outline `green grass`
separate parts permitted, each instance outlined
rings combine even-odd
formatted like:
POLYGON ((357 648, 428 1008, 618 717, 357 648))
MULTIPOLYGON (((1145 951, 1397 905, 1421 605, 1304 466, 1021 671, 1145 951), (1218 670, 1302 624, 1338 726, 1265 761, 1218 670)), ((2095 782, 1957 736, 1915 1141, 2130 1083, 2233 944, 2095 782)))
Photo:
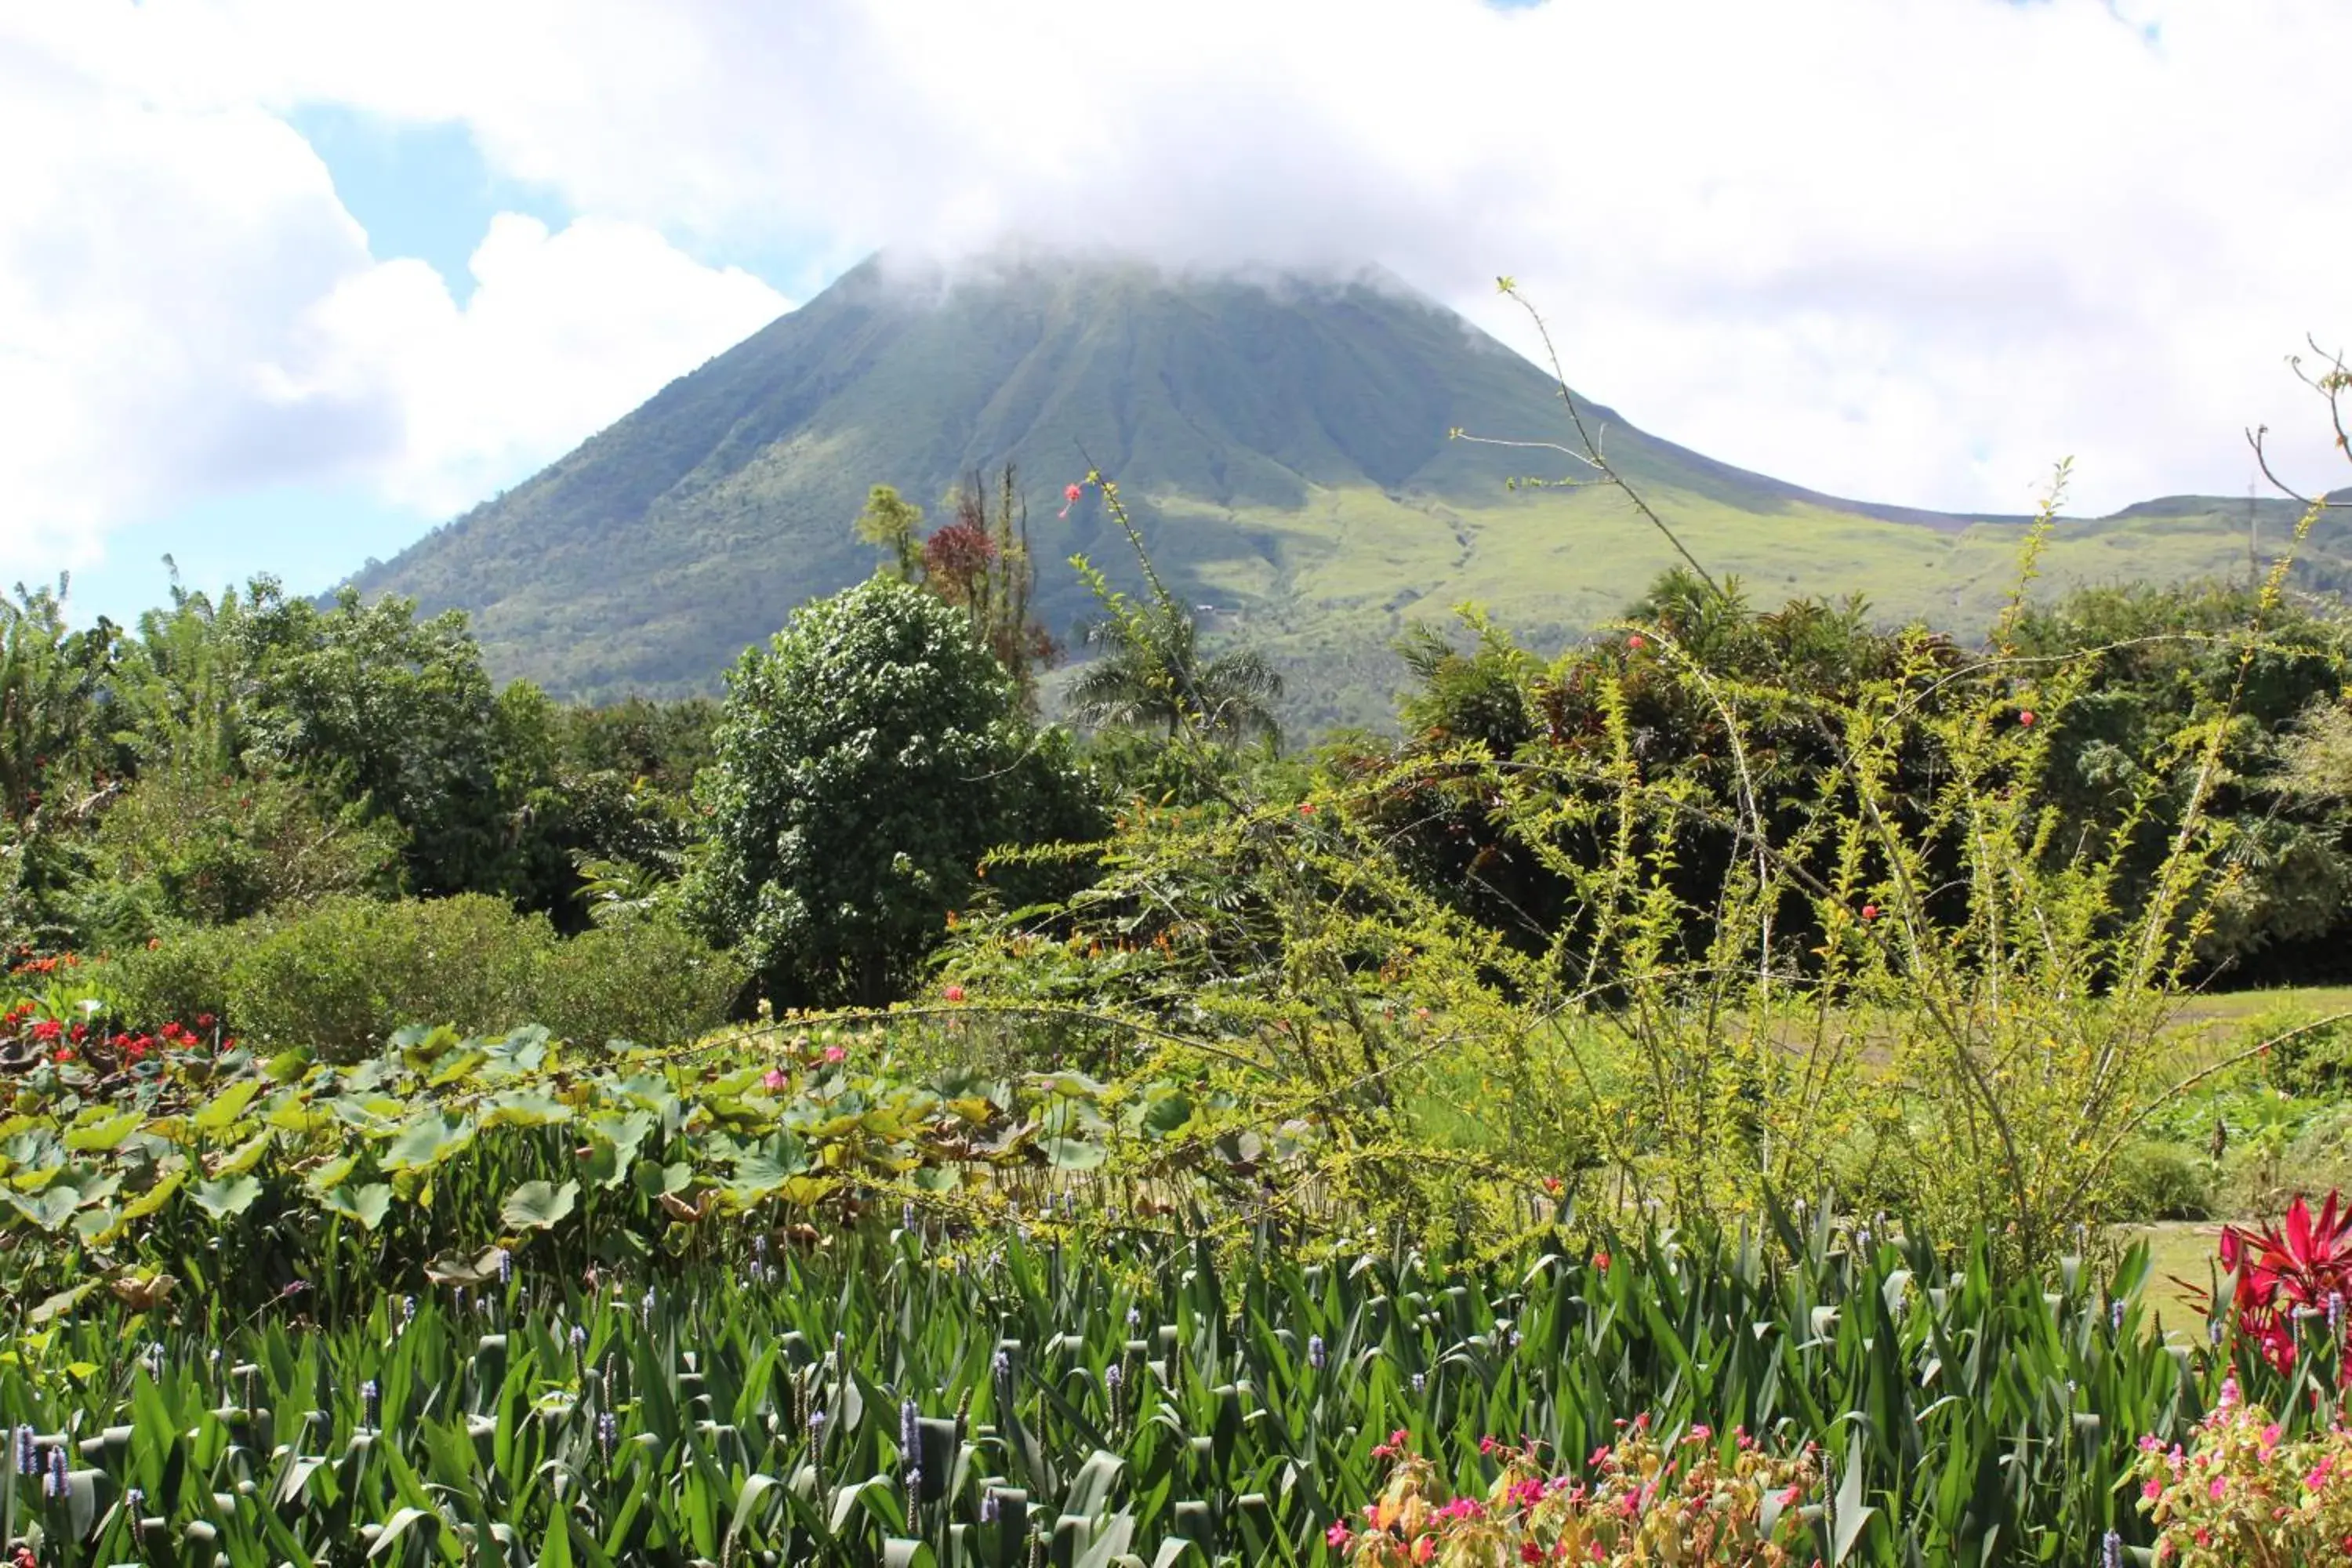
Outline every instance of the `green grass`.
POLYGON ((2125 1229, 2118 1237, 2124 1243, 2144 1242, 2148 1249, 2150 1264, 2147 1296, 2155 1318, 2155 1327, 2169 1337, 2202 1340, 2204 1310, 2197 1293, 2209 1288, 2222 1222, 2166 1222, 2125 1229))

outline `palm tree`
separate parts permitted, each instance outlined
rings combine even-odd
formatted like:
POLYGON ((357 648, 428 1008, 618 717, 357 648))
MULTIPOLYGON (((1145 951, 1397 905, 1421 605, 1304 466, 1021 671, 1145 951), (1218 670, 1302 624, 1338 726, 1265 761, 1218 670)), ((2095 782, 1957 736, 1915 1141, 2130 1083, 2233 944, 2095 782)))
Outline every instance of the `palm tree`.
POLYGON ((1282 676, 1260 652, 1248 648, 1233 649, 1203 660, 1200 654, 1197 621, 1161 592, 1148 605, 1129 606, 1098 625, 1087 640, 1099 642, 1106 651, 1074 676, 1066 692, 1070 717, 1087 725, 1164 730, 1171 741, 1186 729, 1221 743, 1237 744, 1262 739, 1279 745, 1279 729, 1273 710, 1283 691, 1282 676))

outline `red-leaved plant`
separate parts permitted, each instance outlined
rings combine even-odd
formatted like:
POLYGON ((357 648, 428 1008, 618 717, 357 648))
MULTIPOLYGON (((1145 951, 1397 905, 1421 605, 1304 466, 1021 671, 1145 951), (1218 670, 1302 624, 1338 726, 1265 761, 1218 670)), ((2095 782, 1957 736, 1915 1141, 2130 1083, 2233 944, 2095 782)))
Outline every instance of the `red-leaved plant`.
MULTIPOLYGON (((2341 1205, 2338 1193, 2331 1192, 2315 1217, 2305 1198, 2297 1196, 2282 1222, 2251 1229, 2224 1226, 2220 1245, 2220 1262, 2235 1279, 2232 1301, 2239 1331, 2259 1344, 2266 1360, 2281 1371, 2290 1371, 2296 1362, 2298 1322, 2321 1325, 2339 1346, 2344 1342, 2344 1314, 2352 1302, 2352 1208, 2341 1205)), ((2352 1348, 2342 1352, 2341 1372, 2352 1376, 2352 1348)))

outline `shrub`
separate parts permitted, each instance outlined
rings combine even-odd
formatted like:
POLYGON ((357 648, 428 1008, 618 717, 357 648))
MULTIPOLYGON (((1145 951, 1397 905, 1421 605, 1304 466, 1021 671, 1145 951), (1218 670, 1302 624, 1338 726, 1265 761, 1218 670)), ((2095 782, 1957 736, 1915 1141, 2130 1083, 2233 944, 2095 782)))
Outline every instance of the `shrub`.
POLYGON ((230 973, 237 959, 275 926, 266 919, 247 921, 235 927, 184 926, 170 928, 151 945, 136 945, 111 958, 97 971, 98 984, 115 1015, 127 1025, 144 1026, 229 1014, 230 973))
POLYGON ((265 935, 236 962, 229 974, 227 1014, 240 1033, 259 1042, 313 1047, 331 1059, 348 1059, 368 1052, 404 1023, 447 1023, 476 1032, 498 1032, 531 1020, 536 983, 556 938, 544 916, 518 916, 503 901, 481 894, 385 903, 338 898, 265 935))
POLYGON ((100 862, 110 880, 151 889, 153 906, 167 918, 209 924, 230 923, 265 911, 303 906, 335 894, 389 893, 395 887, 404 835, 389 820, 369 821, 358 806, 339 804, 294 775, 268 773, 239 779, 183 766, 142 778, 104 814, 98 835, 100 862))
POLYGON ((453 899, 389 902, 335 898, 290 921, 259 918, 226 927, 178 926, 154 942, 115 958, 100 972, 100 990, 118 1017, 135 1026, 215 1014, 257 1044, 310 1047, 330 1059, 349 1060, 373 1050, 402 1026, 449 1024, 473 1033, 498 1033, 525 1023, 539 1023, 569 1040, 599 1044, 616 1037, 657 1044, 693 1037, 725 1020, 749 973, 742 963, 667 920, 641 919, 561 941, 543 914, 520 914, 488 895, 463 895, 453 899))
POLYGON ((750 967, 733 953, 711 949, 700 938, 668 921, 650 918, 596 928, 553 945, 539 982, 535 1019, 563 1037, 584 1044, 620 1039, 653 1044, 691 1039, 723 1022, 750 976, 750 967))
POLYGON ((2110 1174, 2110 1217, 2118 1222, 2204 1219, 2211 1213, 2211 1194, 2206 1169, 2191 1152, 2174 1144, 2143 1142, 2126 1145, 2118 1153, 2110 1174))
POLYGON ((2306 1016, 2266 1015, 2249 1025, 2249 1037, 2259 1040, 2280 1036, 2265 1058, 2267 1078, 2273 1086, 2291 1095, 2315 1098, 2335 1098, 2352 1090, 2352 1019, 2336 1019, 2313 1025, 2294 1035, 2285 1032, 2299 1024, 2313 1023, 2306 1016))

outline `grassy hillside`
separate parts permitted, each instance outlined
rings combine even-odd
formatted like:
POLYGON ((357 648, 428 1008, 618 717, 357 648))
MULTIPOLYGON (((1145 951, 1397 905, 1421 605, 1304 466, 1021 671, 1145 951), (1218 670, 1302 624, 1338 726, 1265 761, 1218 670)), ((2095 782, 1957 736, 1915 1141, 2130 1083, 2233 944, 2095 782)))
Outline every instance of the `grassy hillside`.
MULTIPOLYGON (((497 671, 581 697, 708 689, 740 647, 772 631, 796 604, 865 575, 872 561, 848 527, 871 483, 932 505, 968 470, 1013 459, 1032 482, 1043 613, 1065 633, 1092 609, 1064 559, 1078 550, 1123 573, 1127 549, 1090 500, 1062 521, 1046 500, 1093 461, 1122 482, 1169 576, 1225 630, 1249 629, 1291 666, 1297 721, 1365 719, 1384 710, 1395 668, 1382 650, 1402 624, 1475 598, 1536 637, 1559 637, 1614 614, 1667 559, 1661 542, 1608 491, 1507 492, 1504 480, 1546 458, 1447 441, 1449 428, 1538 439, 1559 434, 1557 396, 1535 367, 1444 310, 1382 279, 1341 283, 1171 277, 1135 264, 1016 261, 959 278, 890 269, 876 260, 665 391, 542 472, 356 579, 361 587, 468 609, 497 671)), ((1975 628, 2013 576, 2017 520, 1981 521, 1840 500, 1729 467, 1644 434, 1597 406, 1613 458, 1709 562, 1748 578, 1759 595, 1863 592, 1886 614, 1975 628)), ((2047 566, 2050 584, 2243 570, 2247 503, 2189 500, 2066 528, 2047 566)), ((2273 506, 2261 525, 2274 541, 2287 520, 2273 506)))

